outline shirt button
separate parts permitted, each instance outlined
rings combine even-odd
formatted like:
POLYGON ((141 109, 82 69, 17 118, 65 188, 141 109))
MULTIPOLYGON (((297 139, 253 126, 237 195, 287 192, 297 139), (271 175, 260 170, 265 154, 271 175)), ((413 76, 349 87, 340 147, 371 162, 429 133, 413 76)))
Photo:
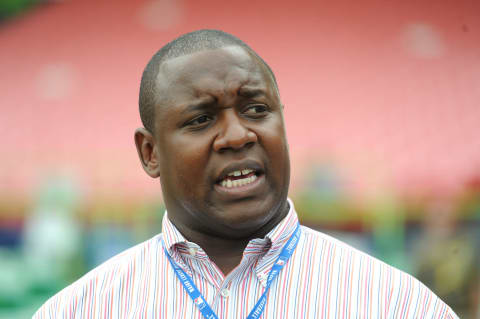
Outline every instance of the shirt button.
POLYGON ((227 289, 222 289, 221 291, 221 295, 226 298, 230 295, 230 291, 227 289))
POLYGON ((261 274, 260 276, 261 280, 267 280, 268 275, 266 274, 261 274))
POLYGON ((188 251, 191 256, 195 256, 197 252, 197 249, 193 247, 192 247, 188 249, 188 251))

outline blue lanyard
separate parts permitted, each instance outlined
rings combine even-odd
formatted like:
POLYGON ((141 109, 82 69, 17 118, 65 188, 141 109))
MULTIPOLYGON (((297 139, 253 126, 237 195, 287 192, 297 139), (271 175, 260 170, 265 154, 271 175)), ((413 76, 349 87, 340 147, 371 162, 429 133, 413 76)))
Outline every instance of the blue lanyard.
MULTIPOLYGON (((273 281, 287 262, 293 253, 298 243, 301 234, 300 225, 298 223, 296 229, 283 248, 273 266, 268 276, 266 287, 262 295, 248 315, 247 319, 258 319, 264 311, 267 299, 267 294, 273 281)), ((207 319, 218 319, 218 317, 208 304, 194 283, 191 277, 172 259, 164 245, 165 253, 175 273, 186 291, 202 314, 207 319)))

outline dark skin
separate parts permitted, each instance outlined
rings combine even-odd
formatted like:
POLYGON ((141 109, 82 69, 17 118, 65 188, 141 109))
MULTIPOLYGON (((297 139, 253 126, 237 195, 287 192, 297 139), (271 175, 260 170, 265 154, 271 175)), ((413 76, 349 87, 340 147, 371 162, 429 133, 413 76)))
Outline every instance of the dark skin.
POLYGON ((140 159, 147 174, 154 178, 159 177, 169 218, 187 240, 197 243, 224 274, 228 274, 240 263, 245 247, 251 239, 263 237, 283 219, 288 212, 287 198, 290 171, 288 150, 283 117, 283 108, 275 85, 270 75, 258 59, 241 47, 231 46, 214 50, 202 51, 162 62, 157 79, 158 104, 156 108, 155 128, 152 133, 142 127, 135 131, 135 141, 140 159), (225 182, 229 173, 249 169, 256 180, 240 187, 226 187, 225 182))

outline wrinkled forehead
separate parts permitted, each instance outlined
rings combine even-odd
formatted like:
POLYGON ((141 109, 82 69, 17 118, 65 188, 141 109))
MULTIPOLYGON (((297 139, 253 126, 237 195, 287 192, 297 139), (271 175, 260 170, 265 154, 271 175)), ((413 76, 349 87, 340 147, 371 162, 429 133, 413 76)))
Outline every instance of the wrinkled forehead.
POLYGON ((162 100, 167 96, 171 98, 178 98, 184 95, 190 95, 197 96, 208 91, 227 90, 233 91, 238 89, 243 86, 255 87, 270 91, 273 86, 273 83, 264 66, 259 62, 257 58, 243 48, 238 46, 229 46, 218 49, 202 51, 182 56, 165 61, 160 66, 156 81, 157 92, 162 100))

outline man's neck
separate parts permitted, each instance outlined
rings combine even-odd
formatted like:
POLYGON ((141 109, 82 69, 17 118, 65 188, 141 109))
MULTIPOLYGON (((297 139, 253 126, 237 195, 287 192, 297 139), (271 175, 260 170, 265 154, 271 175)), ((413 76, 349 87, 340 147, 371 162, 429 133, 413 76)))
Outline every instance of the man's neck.
POLYGON ((195 241, 205 252, 209 257, 222 272, 226 276, 235 268, 239 265, 242 259, 244 251, 250 239, 234 239, 230 240, 216 237, 211 237, 209 238, 199 238, 195 241))
POLYGON ((237 238, 223 237, 216 234, 214 235, 208 232, 185 228, 180 225, 175 225, 186 239, 199 245, 223 273, 226 276, 235 268, 239 265, 242 259, 244 251, 250 240, 257 238, 262 238, 284 219, 290 209, 288 203, 285 208, 281 210, 283 211, 254 233, 244 238, 237 238))

